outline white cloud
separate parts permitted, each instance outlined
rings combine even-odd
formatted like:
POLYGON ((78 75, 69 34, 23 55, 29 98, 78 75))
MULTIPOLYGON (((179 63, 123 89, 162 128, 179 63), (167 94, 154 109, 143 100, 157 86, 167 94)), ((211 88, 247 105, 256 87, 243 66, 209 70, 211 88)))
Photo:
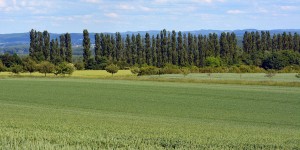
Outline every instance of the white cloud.
POLYGON ((172 0, 154 0, 154 3, 163 4, 163 3, 172 2, 172 0))
POLYGON ((207 3, 220 2, 225 2, 225 0, 192 0, 192 2, 198 2, 203 3, 207 3))
POLYGON ((230 14, 239 14, 246 13, 240 10, 228 10, 227 13, 230 14))
POLYGON ((6 5, 6 4, 5 0, 0 0, 0 7, 5 7, 6 5))
POLYGON ((100 0, 81 0, 81 1, 89 3, 100 3, 102 1, 100 0))
POLYGON ((131 5, 125 4, 120 4, 119 7, 120 9, 127 10, 131 10, 135 9, 135 7, 131 5))
POLYGON ((142 6, 139 7, 142 11, 149 12, 154 10, 148 7, 142 6))
POLYGON ((110 18, 118 18, 120 16, 118 14, 114 13, 108 13, 104 15, 110 18))
POLYGON ((283 10, 287 11, 292 10, 296 10, 298 8, 294 6, 280 6, 280 9, 283 10))

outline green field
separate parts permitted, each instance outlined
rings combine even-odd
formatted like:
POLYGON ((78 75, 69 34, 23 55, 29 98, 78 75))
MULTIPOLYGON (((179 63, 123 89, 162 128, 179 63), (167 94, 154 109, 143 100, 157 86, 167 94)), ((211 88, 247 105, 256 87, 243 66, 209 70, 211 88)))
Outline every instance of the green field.
POLYGON ((1 78, 0 83, 0 149, 171 149, 175 148, 182 149, 300 149, 300 87, 248 85, 212 84, 178 83, 143 81, 109 80, 99 79, 34 78, 1 78))

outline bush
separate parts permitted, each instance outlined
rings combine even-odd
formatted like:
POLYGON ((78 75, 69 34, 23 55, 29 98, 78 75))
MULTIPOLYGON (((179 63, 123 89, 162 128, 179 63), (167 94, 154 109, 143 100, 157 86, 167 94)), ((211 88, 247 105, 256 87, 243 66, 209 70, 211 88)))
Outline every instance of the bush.
POLYGON ((170 64, 166 64, 160 71, 160 73, 165 74, 180 74, 181 72, 178 66, 170 64))
POLYGON ((240 65, 242 66, 239 66, 240 73, 251 73, 252 71, 250 66, 244 65, 240 65))
POLYGON ((152 66, 148 66, 144 67, 141 67, 139 73, 138 74, 139 76, 144 75, 157 75, 162 73, 159 68, 152 66))
POLYGON ((23 67, 20 65, 15 65, 11 66, 11 72, 15 74, 18 74, 23 71, 23 67))
POLYGON ((131 73, 135 74, 139 74, 140 70, 138 67, 133 67, 131 68, 130 69, 131 73))
POLYGON ((84 63, 82 62, 76 62, 74 65, 77 71, 78 70, 84 70, 84 63))
POLYGON ((294 65, 300 65, 300 54, 297 52, 292 51, 288 50, 283 50, 285 51, 280 51, 273 53, 268 56, 263 60, 262 67, 265 69, 273 69, 280 70, 287 66, 294 65))
POLYGON ((295 77, 300 78, 300 73, 299 73, 295 75, 295 77))
POLYGON ((6 71, 6 68, 0 59, 0 72, 2 72, 6 71))
POLYGON ((220 58, 216 57, 207 57, 205 60, 205 65, 211 67, 217 67, 221 66, 221 62, 220 58))
POLYGON ((293 66, 288 66, 283 68, 283 69, 278 72, 282 73, 296 73, 300 72, 300 66, 298 65, 291 65, 293 66))
POLYGON ((113 64, 110 65, 105 68, 106 71, 112 74, 113 77, 113 74, 117 73, 119 69, 118 66, 117 66, 113 64))

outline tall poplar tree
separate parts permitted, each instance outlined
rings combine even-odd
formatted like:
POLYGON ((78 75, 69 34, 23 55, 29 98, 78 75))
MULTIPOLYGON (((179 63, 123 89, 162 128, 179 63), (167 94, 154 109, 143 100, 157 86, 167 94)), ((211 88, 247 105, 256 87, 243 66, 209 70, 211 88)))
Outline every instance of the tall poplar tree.
POLYGON ((178 53, 177 44, 176 37, 176 33, 173 29, 172 33, 171 46, 172 60, 172 64, 174 65, 178 65, 178 53))
POLYGON ((66 55, 65 54, 66 49, 66 45, 65 41, 66 43, 65 36, 64 35, 60 35, 60 56, 62 60, 63 61, 67 60, 65 58, 66 55))
POLYGON ((71 35, 68 33, 66 33, 65 36, 65 45, 66 43, 65 47, 66 45, 65 52, 65 61, 69 63, 72 63, 72 55, 73 57, 72 52, 72 44, 71 35))
POLYGON ((90 65, 87 63, 89 63, 89 59, 91 59, 91 54, 90 45, 91 47, 90 41, 89 34, 88 30, 84 29, 86 30, 83 30, 83 44, 82 42, 83 48, 83 61, 86 69, 91 69, 87 67, 90 65))
POLYGON ((43 51, 44 59, 48 61, 49 61, 50 49, 50 34, 46 31, 44 31, 43 34, 43 41, 44 39, 43 43, 44 43, 43 47, 43 51))
POLYGON ((95 55, 95 60, 97 64, 99 64, 101 60, 101 50, 102 52, 101 45, 101 41, 100 34, 96 33, 95 36, 95 48, 94 46, 95 53, 94 51, 95 55))
POLYGON ((151 45, 151 41, 149 33, 146 33, 145 38, 145 50, 146 58, 146 62, 148 65, 152 65, 152 60, 151 45))

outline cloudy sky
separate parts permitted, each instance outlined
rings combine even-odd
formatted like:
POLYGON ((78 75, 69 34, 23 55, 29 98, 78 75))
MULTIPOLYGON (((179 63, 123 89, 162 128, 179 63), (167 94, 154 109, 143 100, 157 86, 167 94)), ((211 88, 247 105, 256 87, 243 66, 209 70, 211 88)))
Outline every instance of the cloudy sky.
POLYGON ((160 30, 165 28, 169 30, 179 30, 183 31, 205 29, 227 29, 231 30, 236 29, 292 29, 300 29, 300 0, 0 0, 0 33, 12 33, 27 32, 31 29, 42 30, 46 30, 56 33, 75 32, 80 33, 83 29, 87 29, 91 32, 115 32, 151 30, 160 30))

